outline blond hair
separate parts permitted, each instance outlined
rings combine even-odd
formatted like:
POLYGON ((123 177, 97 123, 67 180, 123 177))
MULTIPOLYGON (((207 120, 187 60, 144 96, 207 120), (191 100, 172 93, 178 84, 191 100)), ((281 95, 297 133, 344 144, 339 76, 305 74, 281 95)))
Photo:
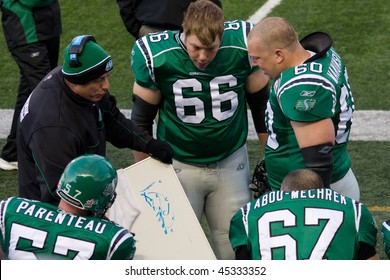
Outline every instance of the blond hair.
POLYGON ((198 0, 190 4, 185 13, 182 26, 184 33, 188 36, 193 34, 198 38, 200 42, 206 46, 211 46, 217 37, 222 38, 224 27, 224 17, 222 9, 212 2, 208 0, 198 0))
POLYGON ((299 43, 298 34, 290 23, 286 20, 280 17, 268 17, 256 24, 249 34, 248 40, 252 40, 255 39, 260 41, 271 50, 278 48, 288 48, 295 45, 295 44, 299 43))

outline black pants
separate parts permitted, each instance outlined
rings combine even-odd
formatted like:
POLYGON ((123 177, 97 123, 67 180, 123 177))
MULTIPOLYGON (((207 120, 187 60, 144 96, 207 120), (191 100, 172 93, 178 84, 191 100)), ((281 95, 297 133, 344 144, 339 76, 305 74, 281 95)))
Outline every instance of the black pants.
POLYGON ((51 70, 57 66, 59 55, 60 38, 57 37, 52 39, 40 42, 30 44, 11 50, 12 55, 19 68, 20 74, 20 80, 13 118, 10 132, 7 138, 7 141, 1 152, 1 158, 8 161, 17 161, 17 153, 16 140, 18 119, 22 108, 27 99, 33 90, 45 76, 51 70))

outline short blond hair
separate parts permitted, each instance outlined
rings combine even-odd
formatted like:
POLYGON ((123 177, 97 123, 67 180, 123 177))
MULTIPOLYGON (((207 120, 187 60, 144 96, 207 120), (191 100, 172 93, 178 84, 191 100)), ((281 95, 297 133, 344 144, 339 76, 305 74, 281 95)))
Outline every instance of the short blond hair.
POLYGON ((278 48, 287 48, 299 42, 298 35, 293 27, 286 19, 279 17, 267 17, 255 25, 249 34, 248 40, 261 40, 262 44, 267 46, 268 49, 272 50, 278 48))
POLYGON ((184 33, 188 36, 193 34, 198 38, 200 42, 206 46, 212 45, 216 38, 218 37, 222 39, 224 28, 224 17, 222 9, 214 3, 208 0, 198 0, 190 4, 185 13, 182 26, 184 33))

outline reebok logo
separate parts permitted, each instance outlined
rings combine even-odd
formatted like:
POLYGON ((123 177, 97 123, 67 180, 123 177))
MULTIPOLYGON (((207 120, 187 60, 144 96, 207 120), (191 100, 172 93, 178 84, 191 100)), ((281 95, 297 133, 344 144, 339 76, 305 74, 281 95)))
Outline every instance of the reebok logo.
POLYGON ((333 146, 324 146, 319 152, 319 153, 324 154, 328 154, 333 150, 333 146))
POLYGON ((307 97, 313 97, 316 93, 316 91, 302 91, 300 94, 300 96, 307 97))

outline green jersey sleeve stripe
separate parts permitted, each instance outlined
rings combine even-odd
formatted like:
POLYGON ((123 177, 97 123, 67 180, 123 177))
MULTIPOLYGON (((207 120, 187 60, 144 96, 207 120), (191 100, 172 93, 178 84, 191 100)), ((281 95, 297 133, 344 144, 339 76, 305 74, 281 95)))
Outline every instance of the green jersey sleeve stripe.
POLYGON ((355 215, 355 222, 356 230, 358 233, 359 229, 361 216, 361 203, 360 203, 357 201, 353 200, 353 203, 355 215))
POLYGON ((285 91, 290 89, 296 86, 307 85, 316 85, 325 89, 332 92, 336 92, 334 85, 327 79, 323 77, 317 75, 313 75, 309 74, 310 75, 304 75, 296 77, 292 79, 288 82, 283 85, 279 90, 278 88, 278 96, 281 96, 285 91))
POLYGON ((155 80, 155 76, 153 64, 153 60, 151 54, 150 47, 149 49, 148 43, 146 37, 141 38, 143 39, 137 40, 137 45, 141 52, 144 58, 151 77, 154 82, 155 80))
POLYGON ((247 203, 246 205, 241 208, 242 214, 243 223, 245 228, 246 233, 248 236, 249 232, 248 223, 248 218, 250 211, 251 203, 247 203))
POLYGON ((112 242, 111 243, 109 251, 108 249, 108 254, 109 258, 107 259, 111 259, 112 256, 120 245, 128 238, 132 236, 130 234, 127 230, 123 229, 119 231, 118 231, 116 235, 112 238, 112 242))

